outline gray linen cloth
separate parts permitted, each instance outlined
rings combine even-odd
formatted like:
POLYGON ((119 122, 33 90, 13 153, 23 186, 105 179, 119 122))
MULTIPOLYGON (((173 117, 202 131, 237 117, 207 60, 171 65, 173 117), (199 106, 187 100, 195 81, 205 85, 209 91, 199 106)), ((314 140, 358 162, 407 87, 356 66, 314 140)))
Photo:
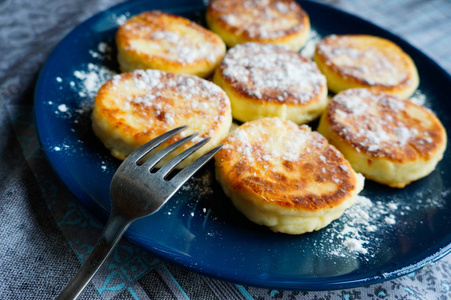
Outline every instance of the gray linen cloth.
MULTIPOLYGON (((84 257, 89 253, 103 225, 74 199, 52 172, 41 151, 36 136, 32 115, 33 93, 38 73, 49 53, 68 32, 88 17, 119 2, 115 0, 66 1, 62 0, 2 0, 0 4, 0 122, 0 167, 0 299, 52 299, 75 273, 84 257)), ((146 251, 123 240, 113 256, 83 293, 80 299, 310 299, 451 299, 451 257, 446 257, 432 266, 400 278, 383 283, 354 289, 319 292, 306 292, 273 290, 244 286, 221 281, 187 271, 177 266, 159 260, 146 251)), ((439 62, 447 71, 451 73, 451 2, 445 0, 427 1, 412 0, 390 1, 349 1, 332 0, 324 2, 361 16, 403 37, 439 62)))

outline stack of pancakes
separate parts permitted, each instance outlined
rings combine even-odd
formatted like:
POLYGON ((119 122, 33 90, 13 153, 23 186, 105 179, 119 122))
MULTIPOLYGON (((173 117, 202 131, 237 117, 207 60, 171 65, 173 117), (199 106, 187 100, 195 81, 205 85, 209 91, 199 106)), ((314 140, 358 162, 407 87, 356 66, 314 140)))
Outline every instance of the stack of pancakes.
MULTIPOLYGON (((326 37, 317 44, 313 62, 299 53, 309 37, 310 23, 307 13, 293 0, 211 0, 207 8, 206 21, 211 31, 185 18, 158 11, 145 12, 130 18, 117 32, 118 61, 122 72, 103 85, 97 94, 92 115, 94 131, 115 157, 123 159, 141 145, 168 130, 183 125, 189 125, 186 134, 197 131, 199 136, 167 159, 207 136, 212 139, 179 167, 183 167, 221 142, 224 146, 216 156, 216 175, 224 191, 239 211, 252 221, 279 233, 298 234, 319 230, 341 216, 353 203, 364 185, 364 177, 390 186, 399 188, 432 172, 442 157, 447 144, 446 131, 436 116, 429 110, 405 100, 419 87, 419 77, 414 62, 402 49, 388 40, 368 35, 334 35, 326 37), (304 124, 321 117, 317 133, 304 124), (231 132, 232 118, 241 125, 231 132), (337 94, 328 99, 328 92, 337 94)), ((182 134, 168 142, 179 140, 182 134)))

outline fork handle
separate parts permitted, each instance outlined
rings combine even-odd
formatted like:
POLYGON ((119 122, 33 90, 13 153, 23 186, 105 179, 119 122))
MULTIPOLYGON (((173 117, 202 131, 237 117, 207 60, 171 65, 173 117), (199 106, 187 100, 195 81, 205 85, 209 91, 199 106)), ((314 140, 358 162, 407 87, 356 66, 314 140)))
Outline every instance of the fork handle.
POLYGON ((123 217, 117 215, 113 213, 111 213, 110 217, 99 239, 92 252, 86 260, 76 275, 72 279, 56 299, 76 299, 93 277, 100 267, 109 256, 132 221, 123 217))

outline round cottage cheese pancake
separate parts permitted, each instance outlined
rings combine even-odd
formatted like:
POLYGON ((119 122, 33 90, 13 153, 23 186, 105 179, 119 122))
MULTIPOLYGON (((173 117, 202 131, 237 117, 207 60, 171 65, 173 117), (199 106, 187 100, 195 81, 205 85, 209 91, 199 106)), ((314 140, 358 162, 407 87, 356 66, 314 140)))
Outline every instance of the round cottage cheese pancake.
POLYGON ((217 85, 196 76, 168 73, 157 70, 138 70, 130 73, 124 73, 115 76, 101 87, 96 97, 92 114, 92 126, 95 133, 116 158, 123 159, 133 151, 150 140, 176 127, 188 125, 187 129, 161 146, 164 147, 194 132, 198 131, 199 135, 164 159, 160 166, 177 154, 209 136, 211 140, 183 162, 177 167, 182 168, 206 152, 218 145, 227 134, 231 125, 231 113, 230 102, 226 94, 217 85))
POLYGON ((412 60, 402 49, 392 42, 382 38, 366 35, 332 35, 325 38, 317 44, 314 59, 321 71, 326 75, 329 89, 335 93, 351 88, 366 88, 378 92, 384 92, 399 96, 400 98, 405 99, 411 96, 417 88, 419 84, 419 79, 416 67, 412 60))
POLYGON ((277 44, 284 45, 295 51, 299 51, 307 41, 310 30, 310 22, 307 13, 293 0, 211 0, 208 6, 206 14, 206 20, 210 29, 218 34, 225 42, 230 47, 247 42, 253 42, 277 44))
POLYGON ((269 227, 272 231, 290 234, 300 234, 321 229, 337 218, 354 203, 356 195, 362 190, 364 182, 363 176, 356 174, 341 153, 328 143, 326 139, 305 125, 299 126, 292 122, 274 118, 265 118, 244 124, 230 133, 223 142, 223 147, 215 157, 216 176, 224 191, 238 210, 255 223, 269 227))
POLYGON ((283 119, 290 120, 298 124, 306 123, 318 117, 327 105, 327 89, 326 80, 312 61, 302 56, 301 54, 276 45, 253 43, 245 43, 231 48, 226 54, 220 65, 216 70, 213 81, 225 90, 231 101, 233 118, 243 122, 268 117, 279 117, 283 119))
POLYGON ((140 69, 157 69, 169 72, 190 74, 205 77, 211 74, 220 62, 226 51, 224 42, 214 33, 182 17, 169 14, 158 11, 148 11, 132 17, 119 27, 116 38, 120 68, 124 72, 140 69))
POLYGON ((364 89, 350 89, 337 94, 329 104, 320 121, 318 131, 343 153, 356 171, 375 181, 394 187, 402 188, 409 183, 425 176, 434 170, 437 164, 442 158, 447 142, 447 137, 444 127, 438 119, 430 110, 389 94, 374 92, 364 89))

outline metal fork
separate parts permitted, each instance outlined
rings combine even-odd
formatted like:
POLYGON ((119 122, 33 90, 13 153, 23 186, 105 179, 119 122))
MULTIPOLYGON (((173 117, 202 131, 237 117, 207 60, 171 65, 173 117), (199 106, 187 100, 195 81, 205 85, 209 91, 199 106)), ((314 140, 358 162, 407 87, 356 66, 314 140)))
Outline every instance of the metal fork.
POLYGON ((184 130, 188 126, 183 126, 174 129, 152 140, 135 151, 125 159, 114 174, 110 187, 112 210, 108 221, 94 249, 80 269, 56 299, 76 299, 92 278, 103 263, 109 256, 126 230, 133 221, 158 211, 187 180, 219 151, 221 145, 209 151, 183 169, 174 176, 168 180, 169 173, 181 162, 209 141, 209 137, 180 153, 155 172, 150 172, 163 158, 196 136, 196 133, 183 138, 158 152, 147 160, 144 159, 151 151, 172 137, 184 130))

